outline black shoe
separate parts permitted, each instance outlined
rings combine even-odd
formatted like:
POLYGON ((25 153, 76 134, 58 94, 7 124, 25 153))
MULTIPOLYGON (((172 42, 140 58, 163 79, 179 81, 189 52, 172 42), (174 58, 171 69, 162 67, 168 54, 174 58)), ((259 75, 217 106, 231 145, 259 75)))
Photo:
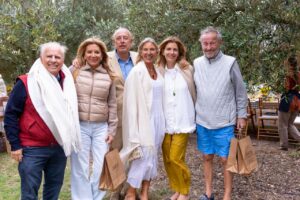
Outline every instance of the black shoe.
POLYGON ((286 147, 280 147, 279 149, 283 151, 288 151, 288 148, 286 147))
POLYGON ((199 198, 199 200, 214 200, 214 195, 213 192, 209 198, 206 194, 201 195, 199 198))

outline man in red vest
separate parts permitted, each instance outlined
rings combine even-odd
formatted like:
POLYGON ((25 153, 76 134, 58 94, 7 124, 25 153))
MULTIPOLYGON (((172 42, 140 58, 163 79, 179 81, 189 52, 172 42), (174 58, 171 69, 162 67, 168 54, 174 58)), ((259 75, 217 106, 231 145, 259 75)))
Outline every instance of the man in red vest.
POLYGON ((18 169, 21 180, 21 200, 34 200, 38 199, 38 192, 44 171, 44 178, 43 199, 48 200, 57 200, 63 183, 65 167, 68 155, 73 151, 78 151, 80 148, 80 134, 77 105, 77 99, 76 92, 71 73, 64 64, 64 56, 67 48, 56 42, 50 42, 40 46, 40 58, 35 61, 28 74, 19 76, 12 91, 5 111, 4 126, 8 139, 11 145, 11 157, 19 163, 18 169))

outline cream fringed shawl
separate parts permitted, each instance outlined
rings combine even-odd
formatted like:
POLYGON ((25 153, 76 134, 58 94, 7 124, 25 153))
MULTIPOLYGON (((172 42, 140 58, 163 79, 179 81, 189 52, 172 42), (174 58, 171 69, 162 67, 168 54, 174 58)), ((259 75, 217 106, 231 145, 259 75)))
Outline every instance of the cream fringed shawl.
MULTIPOLYGON (((149 147, 154 149, 154 135, 152 132, 150 117, 151 119, 152 92, 152 80, 149 75, 146 67, 144 62, 139 62, 131 71, 126 79, 123 98, 123 112, 122 123, 123 147, 120 153, 121 158, 124 163, 127 164, 128 157, 132 151, 136 148, 141 146, 145 147, 149 147)), ((164 78, 157 72, 158 76, 158 80, 164 78)))
POLYGON ((63 91, 55 76, 50 73, 43 65, 40 59, 37 59, 31 68, 28 74, 28 89, 30 97, 35 108, 38 113, 50 130, 59 144, 63 147, 66 156, 70 155, 72 151, 78 152, 80 150, 81 142, 80 130, 78 113, 77 96, 73 78, 68 68, 64 64, 61 69, 65 76, 63 83, 63 91))

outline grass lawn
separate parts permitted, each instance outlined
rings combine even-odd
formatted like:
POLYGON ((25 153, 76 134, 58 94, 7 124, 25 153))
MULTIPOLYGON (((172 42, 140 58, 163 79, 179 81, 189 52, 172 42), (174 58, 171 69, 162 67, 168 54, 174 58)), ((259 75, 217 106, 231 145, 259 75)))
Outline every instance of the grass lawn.
MULTIPOLYGON (((17 167, 18 167, 17 163, 13 160, 11 159, 7 153, 0 153, 0 200, 18 200, 20 196, 20 178, 19 176, 17 167)), ((69 200, 71 199, 70 190, 70 168, 69 161, 66 168, 64 183, 60 195, 59 200, 69 200)), ((39 196, 41 200, 41 189, 40 191, 40 195, 39 196)))
MULTIPOLYGON (((18 200, 20 197, 20 178, 18 172, 18 167, 17 162, 10 158, 10 156, 6 153, 0 153, 0 200, 18 200)), ((65 173, 64 183, 62 188, 60 194, 59 200, 71 200, 70 185, 70 163, 68 159, 68 162, 65 173)), ((154 191, 150 191, 150 198, 154 200, 158 200, 162 199, 162 196, 167 195, 165 194, 170 193, 170 191, 164 187, 162 188, 158 188, 154 191)), ((39 193, 40 200, 42 196, 42 189, 40 189, 39 193)), ((103 200, 108 200, 109 198, 107 197, 103 200)))

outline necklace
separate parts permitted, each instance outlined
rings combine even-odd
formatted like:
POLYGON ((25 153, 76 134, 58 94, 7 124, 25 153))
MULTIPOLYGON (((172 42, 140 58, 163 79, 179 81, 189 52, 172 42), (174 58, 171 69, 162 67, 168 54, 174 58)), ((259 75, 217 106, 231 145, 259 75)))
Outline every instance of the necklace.
POLYGON ((156 72, 154 68, 155 67, 146 67, 150 76, 153 80, 156 80, 157 76, 156 72))
POLYGON ((173 93, 172 91, 173 96, 176 96, 176 81, 177 73, 177 69, 174 69, 174 72, 173 70, 171 71, 170 69, 170 73, 173 84, 173 93))

